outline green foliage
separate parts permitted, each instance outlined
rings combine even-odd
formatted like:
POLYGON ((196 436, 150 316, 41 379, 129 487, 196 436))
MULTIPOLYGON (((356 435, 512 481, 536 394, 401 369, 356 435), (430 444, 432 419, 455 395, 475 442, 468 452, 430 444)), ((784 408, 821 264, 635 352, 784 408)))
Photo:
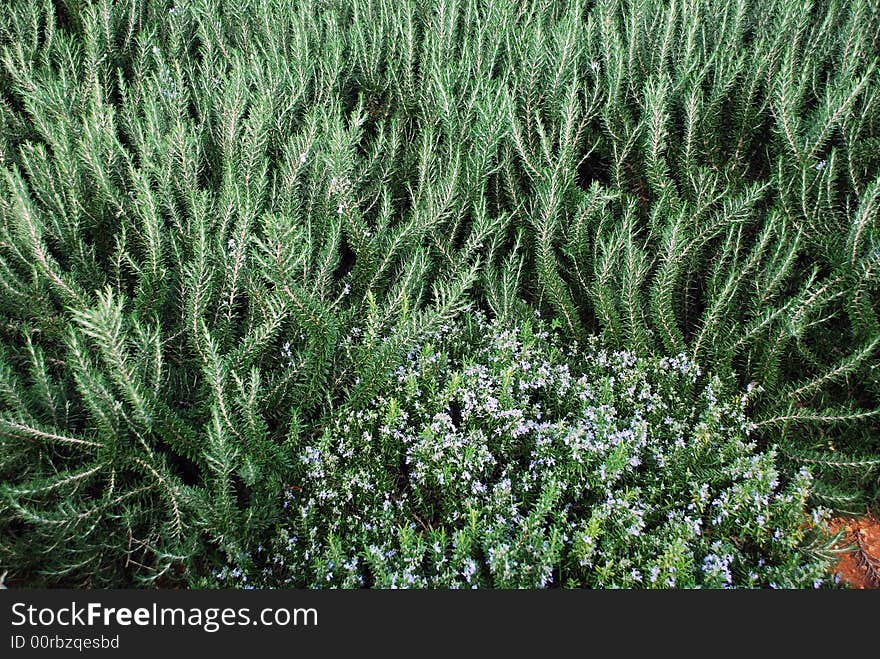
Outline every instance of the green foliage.
POLYGON ((365 411, 412 348, 476 308, 515 323, 537 307, 573 342, 592 340, 645 357, 685 353, 732 392, 760 383, 751 411, 762 446, 779 445, 781 467, 793 474, 806 464, 819 476, 818 503, 854 511, 880 498, 878 347, 880 343, 880 148, 880 11, 868 0, 737 2, 714 0, 487 1, 181 0, 172 7, 141 0, 9 1, 0 20, 0 566, 28 584, 110 585, 195 579, 220 561, 247 564, 256 546, 274 536, 303 448, 323 436, 335 415, 365 411))
POLYGON ((650 2, 608 2, 577 6, 523 29, 535 39, 538 65, 528 77, 513 78, 512 136, 514 161, 501 189, 513 205, 523 200, 539 220, 529 223, 525 248, 534 254, 533 300, 552 309, 573 339, 600 332, 608 345, 649 353, 684 351, 719 376, 740 386, 757 381, 765 390, 755 409, 764 440, 782 442, 787 456, 802 463, 807 453, 827 484, 847 488, 865 504, 878 498, 878 304, 880 300, 878 210, 879 161, 859 145, 877 142, 880 93, 877 11, 866 2, 842 3, 650 2), (554 83, 561 78, 571 83, 564 95, 554 83), (541 89, 540 103, 528 91, 541 89), (841 451, 856 458, 840 461, 841 451))
POLYGON ((335 414, 321 435, 301 449, 296 480, 286 499, 287 516, 274 543, 258 548, 247 563, 222 569, 202 585, 293 587, 541 588, 550 586, 651 588, 812 587, 824 581, 829 565, 819 549, 824 542, 821 511, 811 520, 804 510, 812 481, 808 471, 782 476, 774 450, 761 450, 747 437, 754 427, 744 412, 748 396, 730 396, 717 378, 698 385, 699 369, 687 356, 638 358, 632 353, 601 350, 595 340, 584 348, 563 348, 535 321, 512 327, 473 316, 468 325, 450 327, 414 349, 396 369, 394 381, 363 409, 335 414))
POLYGON ((340 59, 362 37, 363 20, 343 36, 344 16, 328 5, 256 6, 240 15, 212 3, 182 5, 169 12, 148 3, 99 3, 56 6, 19 2, 3 19, 3 148, 2 257, 2 386, 3 562, 34 581, 98 585, 173 577, 195 570, 216 551, 235 558, 277 518, 293 452, 334 407, 366 401, 381 387, 386 369, 416 341, 466 309, 487 242, 503 232, 508 218, 460 191, 479 171, 465 162, 466 146, 445 141, 438 159, 440 131, 401 108, 395 112, 340 59))

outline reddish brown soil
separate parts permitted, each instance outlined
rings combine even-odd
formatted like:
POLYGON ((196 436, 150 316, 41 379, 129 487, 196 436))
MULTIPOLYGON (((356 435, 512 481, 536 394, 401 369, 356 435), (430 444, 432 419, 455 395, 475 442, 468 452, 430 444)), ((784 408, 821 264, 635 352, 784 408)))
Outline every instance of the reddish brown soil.
POLYGON ((833 532, 844 531, 845 535, 840 546, 842 551, 840 560, 834 571, 847 584, 852 588, 861 589, 873 589, 880 588, 880 520, 872 515, 859 518, 837 518, 830 523, 833 532))

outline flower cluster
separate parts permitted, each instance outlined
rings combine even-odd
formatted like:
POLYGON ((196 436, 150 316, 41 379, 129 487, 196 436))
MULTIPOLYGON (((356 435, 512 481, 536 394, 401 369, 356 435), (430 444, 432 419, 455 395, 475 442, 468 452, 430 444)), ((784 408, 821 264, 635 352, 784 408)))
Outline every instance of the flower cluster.
POLYGON ((811 481, 809 471, 782 474, 773 450, 759 450, 752 440, 743 397, 728 395, 718 378, 700 379, 700 368, 684 356, 646 359, 627 352, 607 352, 599 344, 562 348, 537 321, 509 328, 475 317, 466 325, 447 329, 409 353, 389 375, 391 385, 365 409, 339 411, 320 436, 300 449, 299 479, 286 502, 289 517, 280 529, 272 557, 248 583, 302 587, 539 588, 554 586, 647 588, 811 587, 826 573, 826 563, 806 549, 814 528, 805 512, 811 481))

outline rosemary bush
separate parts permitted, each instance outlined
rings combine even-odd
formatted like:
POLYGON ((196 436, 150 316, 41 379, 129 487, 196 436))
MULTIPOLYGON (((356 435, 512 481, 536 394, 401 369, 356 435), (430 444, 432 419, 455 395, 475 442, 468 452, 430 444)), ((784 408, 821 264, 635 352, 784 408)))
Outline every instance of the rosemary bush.
MULTIPOLYGON (((749 390, 756 456, 778 446, 773 463, 786 483, 807 465, 816 476, 807 505, 855 512, 880 501, 878 348, 880 344, 880 82, 880 9, 868 0, 599 0, 358 0, 177 0, 8 0, 0 19, 0 564, 12 582, 90 586, 196 582, 224 562, 245 571, 288 521, 287 496, 303 475, 301 457, 345 414, 365 414, 413 348, 476 310, 516 327, 536 309, 572 344, 601 346, 647 360, 682 354, 705 371, 694 387, 729 392, 749 390)), ((599 575, 558 566, 574 582, 595 583, 599 575)), ((306 567, 297 582, 318 577, 306 567)))
POLYGON ((781 475, 774 450, 758 450, 749 435, 754 426, 743 412, 748 396, 731 396, 716 378, 698 385, 700 370, 687 356, 639 358, 625 351, 609 353, 593 341, 583 348, 560 348, 536 322, 509 328, 474 317, 466 326, 447 328, 407 354, 386 390, 363 409, 336 413, 320 436, 300 449, 295 481, 284 500, 287 516, 274 543, 257 549, 247 563, 220 570, 211 585, 312 587, 541 588, 551 586, 648 588, 819 587, 830 565, 821 554, 823 511, 806 516, 805 505, 812 481, 808 470, 781 475))

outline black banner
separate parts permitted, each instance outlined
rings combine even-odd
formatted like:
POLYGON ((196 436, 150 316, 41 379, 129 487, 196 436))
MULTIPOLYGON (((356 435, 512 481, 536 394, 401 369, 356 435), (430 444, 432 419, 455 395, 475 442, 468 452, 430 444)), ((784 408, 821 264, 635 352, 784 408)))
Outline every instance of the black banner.
POLYGON ((775 639, 790 651, 792 644, 823 641, 813 621, 821 620, 827 642, 836 642, 833 629, 869 628, 875 621, 876 597, 866 592, 793 592, 497 591, 314 591, 304 590, 272 591, 0 590, 4 636, 0 642, 0 656, 11 657, 33 653, 83 653, 124 656, 189 651, 234 653, 251 653, 261 648, 287 649, 296 653, 380 650, 386 655, 421 653, 418 648, 458 653, 517 651, 545 652, 553 648, 610 646, 628 650, 695 647, 761 638, 760 648, 767 650, 775 639), (782 633, 793 621, 800 634, 782 633))

